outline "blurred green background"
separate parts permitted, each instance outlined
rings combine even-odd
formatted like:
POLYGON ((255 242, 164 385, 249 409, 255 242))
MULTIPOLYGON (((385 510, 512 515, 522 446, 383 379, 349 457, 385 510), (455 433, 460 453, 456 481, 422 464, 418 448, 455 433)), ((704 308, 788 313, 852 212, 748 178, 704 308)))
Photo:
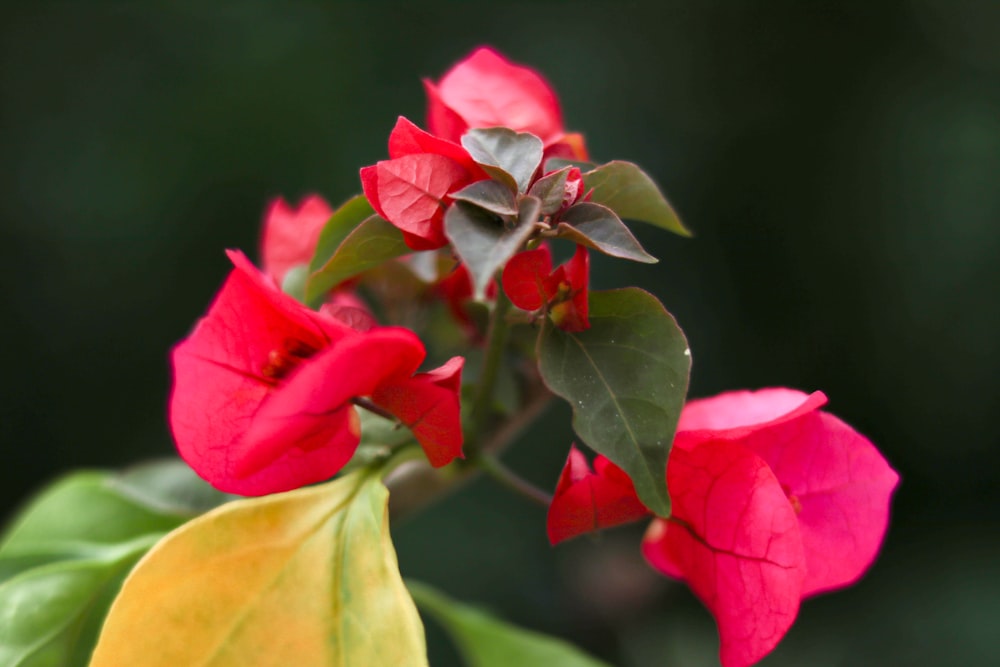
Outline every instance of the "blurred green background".
MULTIPOLYGON (((165 424, 168 350, 199 318, 229 268, 222 248, 255 250, 262 211, 270 198, 319 192, 334 204, 359 191, 358 168, 385 157, 387 134, 398 114, 423 122, 422 76, 437 77, 476 45, 486 42, 544 72, 560 94, 568 127, 585 133, 594 157, 637 161, 657 179, 697 237, 687 241, 644 226, 635 231, 661 262, 653 268, 597 258, 594 281, 600 288, 634 283, 654 291, 685 327, 695 357, 693 397, 735 388, 782 385, 827 392, 831 410, 872 438, 903 477, 884 554, 858 587, 806 602, 791 633, 763 665, 1000 665, 1000 551, 997 438, 1000 247, 1000 2, 951 2, 379 3, 45 4, 23 3, 0 10, 0 251, 4 380, 0 405, 0 512, 8 513, 34 489, 64 470, 119 465, 173 450, 165 424)), ((715 665, 717 645, 711 619, 685 589, 649 572, 637 553, 641 525, 550 550, 544 537, 544 513, 482 480, 395 529, 403 573, 435 584, 462 599, 487 604, 516 622, 568 637, 617 665, 715 665)), ((542 486, 552 487, 571 440, 567 410, 559 406, 506 456, 508 461, 542 486)), ((433 664, 455 665, 453 652, 430 627, 433 664)))

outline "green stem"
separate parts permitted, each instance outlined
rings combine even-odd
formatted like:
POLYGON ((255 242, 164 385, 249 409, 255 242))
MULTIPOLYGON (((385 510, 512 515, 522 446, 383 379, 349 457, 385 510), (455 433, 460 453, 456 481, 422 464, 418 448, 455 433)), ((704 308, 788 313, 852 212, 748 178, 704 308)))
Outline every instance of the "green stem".
POLYGON ((552 503, 552 496, 532 484, 507 467, 498 459, 487 454, 480 454, 474 459, 474 463, 483 471, 491 477, 509 489, 530 500, 547 508, 552 503))
POLYGON ((477 454, 481 434, 488 423, 492 409, 493 393, 506 344, 509 326, 506 321, 506 316, 511 304, 502 289, 498 289, 496 301, 492 314, 487 335, 486 348, 482 370, 469 417, 470 427, 465 438, 465 451, 471 458, 477 454))
POLYGON ((425 457, 423 450, 417 443, 411 443, 394 449, 377 467, 377 473, 384 480, 394 471, 403 464, 410 461, 424 459, 425 457))

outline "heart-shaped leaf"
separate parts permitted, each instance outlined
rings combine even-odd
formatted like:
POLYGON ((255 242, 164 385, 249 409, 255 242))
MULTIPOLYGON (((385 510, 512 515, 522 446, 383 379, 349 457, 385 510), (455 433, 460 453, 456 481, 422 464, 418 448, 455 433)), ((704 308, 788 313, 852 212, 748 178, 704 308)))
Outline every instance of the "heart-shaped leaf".
POLYGON ((568 167, 547 174, 536 181, 529 190, 529 194, 541 200, 541 215, 551 215, 562 207, 566 193, 566 184, 569 173, 568 167))
POLYGON ((474 297, 478 300, 483 298, 487 286, 496 273, 521 247, 534 232, 540 206, 539 199, 530 196, 521 198, 518 216, 514 224, 509 224, 488 212, 464 202, 456 202, 448 209, 444 220, 445 234, 454 247, 456 252, 473 277, 474 297))
POLYGON ((657 263, 657 259, 645 251, 626 226, 610 208, 589 202, 583 202, 572 206, 559 216, 558 235, 608 255, 644 263, 657 263))
POLYGON ((538 340, 539 369, 545 383, 553 392, 567 400, 572 408, 574 429, 584 442, 622 468, 632 480, 640 498, 649 509, 662 516, 669 515, 670 503, 666 485, 666 463, 688 387, 690 355, 685 337, 674 319, 652 295, 636 287, 590 294, 589 309, 590 328, 579 332, 566 332, 545 321, 538 340))
POLYGON ((685 228, 670 205, 653 180, 635 164, 623 161, 612 161, 583 174, 586 189, 592 192, 590 201, 604 205, 611 209, 620 217, 649 223, 685 236, 690 236, 690 232, 685 228))
POLYGON ((518 211, 514 193, 502 183, 492 180, 482 180, 471 184, 451 195, 454 200, 466 201, 498 215, 505 216, 516 215, 518 211))
POLYGON ((377 475, 361 470, 323 485, 270 496, 232 502, 196 519, 169 534, 133 569, 112 607, 94 653, 92 667, 135 665, 151 667, 246 665, 258 666, 339 667, 362 665, 427 666, 422 628, 416 609, 401 580, 386 521, 387 492, 377 475))
POLYGON ((409 580, 406 585, 420 608, 440 623, 452 637, 470 667, 608 667, 608 665, 587 655, 566 641, 515 626, 498 619, 477 608, 457 602, 424 584, 409 580))
POLYGON ((496 127, 484 129, 480 128, 469 130, 461 139, 462 146, 470 153, 474 160, 493 174, 489 167, 493 167, 501 170, 512 178, 518 192, 525 192, 542 159, 543 145, 542 140, 530 133, 519 133, 507 128, 496 127))

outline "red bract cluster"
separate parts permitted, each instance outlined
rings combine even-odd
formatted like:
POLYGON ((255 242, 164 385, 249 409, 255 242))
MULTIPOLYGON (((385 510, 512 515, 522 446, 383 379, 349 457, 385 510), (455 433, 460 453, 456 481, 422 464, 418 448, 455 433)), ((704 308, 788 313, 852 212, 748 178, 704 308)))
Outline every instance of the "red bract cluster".
POLYGON ((553 271, 551 251, 544 245, 536 249, 519 253, 508 262, 502 274, 503 289, 515 306, 532 312, 543 307, 547 307, 554 323, 564 330, 574 332, 585 330, 589 327, 587 289, 589 277, 589 262, 587 248, 578 245, 572 258, 553 271))
POLYGON ((462 440, 458 397, 462 359, 457 356, 436 371, 414 375, 426 355, 423 345, 413 333, 400 327, 372 327, 362 332, 335 318, 336 309, 310 310, 281 292, 239 252, 228 253, 235 266, 204 318, 199 322, 192 334, 172 351, 174 382, 170 405, 170 422, 180 453, 196 472, 220 490, 247 495, 259 495, 292 489, 329 478, 348 462, 360 441, 360 423, 354 402, 363 398, 408 426, 434 466, 441 466, 461 455, 462 440))
POLYGON ((364 193, 376 211, 403 232, 405 243, 414 250, 424 250, 442 247, 447 243, 442 226, 444 211, 449 200, 448 195, 475 181, 489 177, 461 145, 431 135, 401 116, 389 137, 389 151, 390 159, 362 169, 361 178, 364 193))
POLYGON ((542 76, 532 69, 514 64, 492 49, 483 47, 476 50, 446 73, 437 84, 425 79, 424 84, 428 99, 427 123, 431 133, 457 143, 466 131, 473 128, 506 127, 519 132, 528 132, 542 139, 547 155, 582 159, 588 159, 582 135, 566 133, 557 96, 542 76))
MULTIPOLYGON (((733 392, 709 399, 690 401, 684 408, 668 463, 667 481, 672 504, 672 517, 652 521, 641 550, 658 571, 687 582, 716 618, 721 641, 720 656, 724 667, 743 667, 755 663, 774 648, 794 621, 802 597, 854 583, 874 560, 888 525, 889 502, 899 478, 870 442, 833 415, 819 410, 827 400, 821 392, 808 395, 790 389, 771 389, 754 392, 733 392)), ((631 510, 621 511, 623 486, 607 492, 608 482, 567 472, 579 467, 572 451, 549 514, 549 535, 555 541, 637 517, 631 510), (577 484, 588 483, 595 491, 571 496, 565 487, 567 475, 577 484), (610 508, 600 504, 610 497, 610 508)), ((598 457, 598 470, 607 465, 598 457)))

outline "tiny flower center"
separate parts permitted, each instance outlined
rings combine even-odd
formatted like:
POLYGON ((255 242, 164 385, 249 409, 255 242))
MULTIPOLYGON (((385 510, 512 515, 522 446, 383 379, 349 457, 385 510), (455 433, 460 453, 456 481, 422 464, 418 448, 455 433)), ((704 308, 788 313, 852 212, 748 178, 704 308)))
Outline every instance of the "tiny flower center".
POLYGON ((261 370, 262 377, 276 382, 285 377, 303 361, 316 353, 317 349, 300 340, 287 337, 280 347, 270 351, 266 361, 261 370))
POLYGON ((790 488, 782 483, 781 487, 789 501, 796 515, 800 514, 802 510, 802 506, 800 501, 797 496, 792 493, 790 488))

